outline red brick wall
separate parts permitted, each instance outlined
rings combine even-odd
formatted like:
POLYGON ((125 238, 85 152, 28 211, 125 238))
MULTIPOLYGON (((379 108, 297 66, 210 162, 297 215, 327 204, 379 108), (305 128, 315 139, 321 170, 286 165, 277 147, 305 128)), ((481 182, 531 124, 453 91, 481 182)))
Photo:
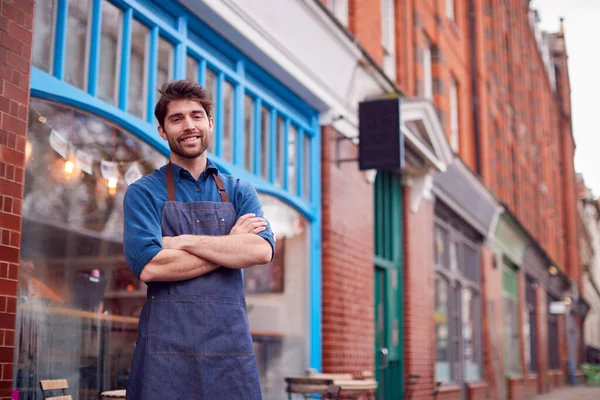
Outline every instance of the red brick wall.
POLYGON ((434 290, 434 259, 433 248, 434 210, 433 204, 426 200, 421 201, 418 211, 414 214, 410 209, 410 196, 413 189, 405 185, 404 190, 404 238, 404 281, 406 281, 404 299, 404 340, 405 374, 419 374, 420 378, 415 386, 414 400, 423 399, 431 399, 434 388, 435 339, 435 329, 433 316, 435 295, 434 290))
POLYGON ((381 22, 381 5, 380 1, 364 0, 349 0, 349 11, 348 26, 350 30, 363 47, 380 66, 383 62, 382 27, 381 22))
POLYGON ((529 398, 534 396, 537 395, 538 391, 538 376, 536 375, 529 375, 524 378, 524 394, 525 398, 529 398))
MULTIPOLYGON (((358 170, 357 163, 342 163, 339 168, 336 163, 336 131, 330 127, 323 127, 322 132, 322 236, 323 326, 323 370, 327 372, 341 372, 357 374, 364 370, 374 372, 374 300, 373 225, 374 221, 373 194, 373 185, 367 182, 364 174, 358 170)), ((342 147, 341 158, 357 158, 357 147, 348 141, 340 143, 342 147)))
POLYGON ((548 376, 548 319, 547 321, 548 315, 547 295, 545 289, 539 286, 536 291, 537 330, 536 343, 538 353, 538 392, 545 393, 550 390, 550 380, 548 376))
POLYGON ((521 400, 525 398, 525 392, 524 383, 522 378, 508 378, 508 390, 509 394, 508 399, 511 400, 521 400))
POLYGON ((0 165, 0 228, 1 232, 0 245, 0 362, 1 366, 0 387, 0 399, 10 399, 11 396, 16 312, 16 301, 21 225, 21 205, 23 193, 24 165, 29 93, 29 82, 34 4, 33 0, 0 0, 0 165))
POLYGON ((467 385, 467 400, 482 400, 489 399, 489 387, 485 382, 480 384, 471 384, 467 385))

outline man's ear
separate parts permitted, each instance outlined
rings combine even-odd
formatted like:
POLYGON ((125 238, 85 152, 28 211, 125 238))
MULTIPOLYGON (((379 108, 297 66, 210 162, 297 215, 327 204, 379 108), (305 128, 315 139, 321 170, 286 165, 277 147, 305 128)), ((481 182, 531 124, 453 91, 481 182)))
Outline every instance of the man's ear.
POLYGON ((211 117, 209 119, 209 129, 211 132, 212 133, 214 126, 214 119, 215 118, 211 117))
POLYGON ((159 133, 160 136, 165 140, 167 140, 167 137, 165 132, 162 126, 160 124, 157 129, 159 133))

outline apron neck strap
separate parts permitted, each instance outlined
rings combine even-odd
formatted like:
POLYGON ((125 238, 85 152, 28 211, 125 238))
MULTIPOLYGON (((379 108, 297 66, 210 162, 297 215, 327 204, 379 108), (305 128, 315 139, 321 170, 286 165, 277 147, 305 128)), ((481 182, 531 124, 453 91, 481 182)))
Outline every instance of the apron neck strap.
MULTIPOLYGON (((168 201, 176 201, 175 191, 174 187, 173 168, 170 161, 166 169, 166 182, 168 197, 168 201)), ((223 183, 220 177, 215 173, 211 173, 212 176, 216 184, 222 202, 229 202, 229 198, 223 183)))

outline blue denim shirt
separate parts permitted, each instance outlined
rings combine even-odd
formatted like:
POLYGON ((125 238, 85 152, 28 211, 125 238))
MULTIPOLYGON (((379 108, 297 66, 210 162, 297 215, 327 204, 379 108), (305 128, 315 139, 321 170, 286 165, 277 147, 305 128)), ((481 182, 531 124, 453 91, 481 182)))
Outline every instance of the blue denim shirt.
MULTIPOLYGON (((161 222, 162 210, 167 198, 165 165, 152 173, 141 178, 129 186, 124 196, 124 248, 125 258, 135 276, 139 278, 142 270, 148 262, 152 260, 162 248, 162 233, 161 222)), ((177 201, 184 202, 212 201, 217 202, 221 201, 214 179, 209 175, 213 172, 218 173, 222 180, 231 202, 237 214, 237 218, 248 213, 253 213, 260 217, 264 216, 262 208, 255 189, 250 184, 218 171, 216 165, 208 159, 206 169, 197 180, 185 169, 173 164, 175 191, 177 201)), ((267 229, 258 234, 270 243, 274 255, 275 243, 270 224, 268 224, 267 229)))

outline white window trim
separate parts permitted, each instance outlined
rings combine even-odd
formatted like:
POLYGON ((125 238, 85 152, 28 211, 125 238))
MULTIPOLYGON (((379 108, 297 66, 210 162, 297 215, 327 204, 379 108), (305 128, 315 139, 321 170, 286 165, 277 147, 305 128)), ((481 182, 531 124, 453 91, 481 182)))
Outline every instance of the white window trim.
POLYGON ((328 0, 328 7, 340 22, 347 28, 349 21, 349 0, 328 0))
POLYGON ((449 20, 454 21, 455 21, 455 7, 454 0, 446 0, 446 15, 449 20))
POLYGON ((450 142, 452 150, 456 153, 458 153, 460 148, 459 137, 459 107, 458 84, 455 78, 451 76, 450 83, 450 97, 449 101, 450 105, 450 142))
POLYGON ((432 67, 431 44, 430 40, 425 36, 422 57, 423 79, 423 97, 428 100, 433 100, 433 86, 432 67))
POLYGON ((380 0, 381 10, 381 24, 382 44, 384 51, 383 68, 385 73, 393 79, 395 80, 396 67, 395 62, 396 62, 395 51, 395 13, 394 0, 380 0))

